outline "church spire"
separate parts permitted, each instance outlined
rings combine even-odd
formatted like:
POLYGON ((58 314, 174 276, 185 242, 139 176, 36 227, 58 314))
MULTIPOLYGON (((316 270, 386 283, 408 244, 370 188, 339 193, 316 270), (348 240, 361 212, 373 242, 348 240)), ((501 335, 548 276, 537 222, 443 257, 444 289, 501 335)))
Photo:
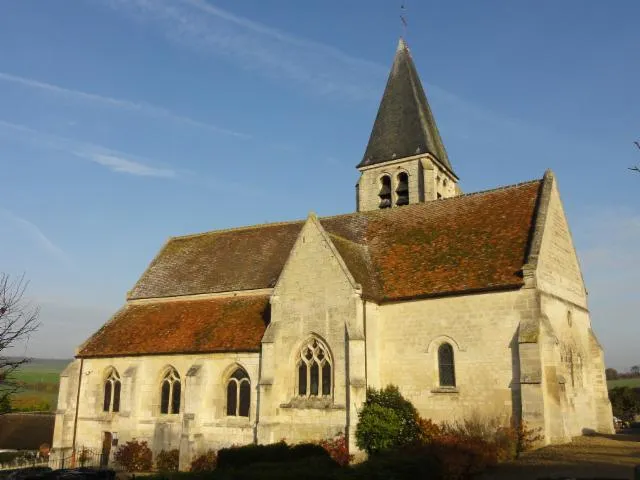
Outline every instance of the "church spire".
POLYGON ((426 153, 433 155, 440 164, 452 174, 455 175, 449 160, 408 47, 402 36, 399 41, 393 64, 379 108, 364 156, 357 168, 367 167, 385 162, 426 153))

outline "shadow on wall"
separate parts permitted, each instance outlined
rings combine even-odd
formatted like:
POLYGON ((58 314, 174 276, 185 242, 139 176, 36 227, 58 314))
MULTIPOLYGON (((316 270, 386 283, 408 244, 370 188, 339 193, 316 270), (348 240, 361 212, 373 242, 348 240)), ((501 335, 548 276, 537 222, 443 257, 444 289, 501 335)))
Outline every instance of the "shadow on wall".
POLYGON ((519 422, 522 417, 522 407, 521 403, 522 401, 520 381, 521 381, 520 366, 519 343, 519 333, 520 327, 518 327, 515 332, 509 346, 511 350, 512 366, 512 370, 513 374, 511 383, 510 383, 512 406, 512 418, 519 422))

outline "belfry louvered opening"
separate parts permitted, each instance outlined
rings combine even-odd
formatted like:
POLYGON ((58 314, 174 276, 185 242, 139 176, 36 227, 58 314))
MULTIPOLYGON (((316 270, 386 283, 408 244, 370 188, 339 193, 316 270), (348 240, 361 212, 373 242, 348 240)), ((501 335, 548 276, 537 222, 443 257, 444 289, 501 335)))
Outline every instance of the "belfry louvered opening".
POLYGON ((380 180, 381 187, 378 195, 380 199, 379 207, 380 209, 389 208, 392 206, 392 200, 391 177, 388 175, 383 175, 380 180))
POLYGON ((396 202, 397 206, 409 205, 409 183, 408 174, 405 172, 400 172, 397 177, 397 182, 396 195, 397 195, 396 202))

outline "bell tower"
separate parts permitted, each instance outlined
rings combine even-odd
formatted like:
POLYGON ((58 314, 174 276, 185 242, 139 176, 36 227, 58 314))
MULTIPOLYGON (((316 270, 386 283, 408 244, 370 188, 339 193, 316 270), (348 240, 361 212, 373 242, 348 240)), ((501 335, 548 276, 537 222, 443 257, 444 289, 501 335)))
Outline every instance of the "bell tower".
POLYGON ((393 63, 363 159, 357 166, 361 174, 356 188, 357 210, 362 211, 399 207, 405 205, 447 198, 460 194, 457 175, 453 171, 408 47, 404 39, 400 38, 393 63))

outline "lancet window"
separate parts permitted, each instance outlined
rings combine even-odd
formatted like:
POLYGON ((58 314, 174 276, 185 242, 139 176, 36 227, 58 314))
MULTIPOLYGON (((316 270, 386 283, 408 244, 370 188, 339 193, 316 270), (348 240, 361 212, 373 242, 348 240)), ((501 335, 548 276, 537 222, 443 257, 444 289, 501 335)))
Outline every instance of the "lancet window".
POLYGON ((121 383, 119 373, 114 369, 111 370, 104 384, 103 409, 104 412, 119 412, 120 404, 121 383))
POLYGON ((163 378, 161 386, 161 397, 160 414, 176 414, 180 412, 181 390, 181 383, 179 375, 175 369, 171 368, 167 372, 163 378))
POLYGON ((227 416, 233 416, 248 417, 250 408, 250 382, 249 377, 245 370, 241 368, 237 368, 227 382, 227 416))

